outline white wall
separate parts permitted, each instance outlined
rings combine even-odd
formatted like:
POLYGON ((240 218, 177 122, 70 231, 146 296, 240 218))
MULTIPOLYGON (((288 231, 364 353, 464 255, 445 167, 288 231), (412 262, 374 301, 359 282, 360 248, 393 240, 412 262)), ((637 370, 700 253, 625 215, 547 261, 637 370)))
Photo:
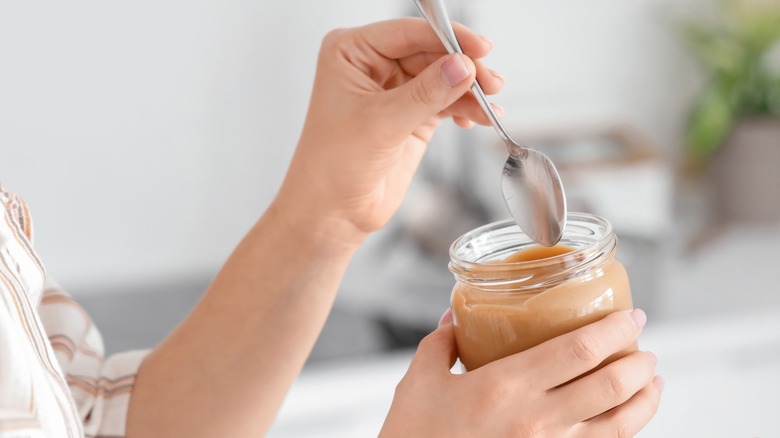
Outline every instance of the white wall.
MULTIPOLYGON (((356 1, 146 0, 115 2, 91 0, 0 3, 0 181, 27 198, 37 225, 37 247, 53 276, 75 291, 146 279, 164 279, 213 273, 274 196, 302 125, 320 38, 329 29, 398 16, 411 10, 412 1, 356 1)), ((590 0, 485 0, 462 2, 473 27, 496 41, 496 53, 488 60, 510 80, 500 98, 513 124, 522 129, 558 122, 619 118, 635 123, 670 149, 676 142, 684 106, 695 83, 690 68, 664 30, 658 11, 672 0, 590 0)))
POLYGON ((624 0, 483 0, 478 2, 465 1, 475 29, 490 36, 495 42, 494 55, 488 58, 492 66, 506 75, 508 80, 503 94, 497 99, 507 108, 507 120, 519 131, 594 122, 623 121, 637 126, 659 144, 675 154, 679 147, 679 139, 690 99, 700 79, 674 32, 675 21, 698 0, 624 0))
POLYGON ((329 28, 355 25, 399 15, 398 3, 389 0, 365 2, 354 0, 293 2, 238 0, 156 0, 124 1, 70 0, 0 3, 0 181, 26 198, 33 210, 36 227, 36 245, 52 275, 75 290, 136 280, 140 277, 160 278, 214 271, 273 197, 294 147, 304 116, 320 39, 329 28))

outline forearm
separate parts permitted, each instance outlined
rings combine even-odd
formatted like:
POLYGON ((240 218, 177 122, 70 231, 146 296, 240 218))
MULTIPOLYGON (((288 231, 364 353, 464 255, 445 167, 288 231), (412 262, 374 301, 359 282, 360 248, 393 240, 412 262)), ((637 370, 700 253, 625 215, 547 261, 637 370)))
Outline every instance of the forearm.
POLYGON ((128 420, 128 437, 169 437, 260 436, 271 424, 287 390, 300 371, 327 317, 344 271, 356 247, 352 242, 333 238, 333 230, 324 232, 318 218, 312 218, 311 223, 299 222, 295 218, 311 218, 299 211, 290 214, 278 200, 240 243, 192 313, 145 361, 140 370, 132 396, 128 420))
POLYGON ((460 26, 455 30, 466 55, 448 55, 428 25, 419 19, 403 19, 329 33, 323 41, 307 119, 286 180, 273 206, 241 243, 189 318, 147 358, 140 370, 131 399, 128 422, 128 437, 237 437, 262 435, 271 423, 290 385, 298 374, 325 321, 347 263, 365 235, 381 228, 398 208, 434 130, 444 115, 462 123, 490 123, 475 101, 461 100, 477 76, 486 94, 498 92, 503 82, 484 67, 479 70, 472 60, 484 57, 490 51, 490 42, 460 26))

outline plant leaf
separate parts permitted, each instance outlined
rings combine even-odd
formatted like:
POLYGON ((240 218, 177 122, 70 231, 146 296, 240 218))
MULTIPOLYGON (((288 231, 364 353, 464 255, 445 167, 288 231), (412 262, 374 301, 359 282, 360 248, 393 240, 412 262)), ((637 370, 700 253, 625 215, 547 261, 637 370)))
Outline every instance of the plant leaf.
POLYGON ((734 114, 731 101, 731 91, 728 86, 716 84, 707 90, 694 109, 687 134, 687 140, 688 150, 691 156, 696 159, 704 159, 713 153, 721 144, 730 130, 734 122, 734 114))

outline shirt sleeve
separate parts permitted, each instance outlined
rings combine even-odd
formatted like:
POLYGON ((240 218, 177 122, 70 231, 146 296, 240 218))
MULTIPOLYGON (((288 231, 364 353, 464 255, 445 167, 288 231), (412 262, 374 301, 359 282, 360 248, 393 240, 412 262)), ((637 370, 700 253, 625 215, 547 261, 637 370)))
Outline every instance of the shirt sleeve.
POLYGON ((38 313, 38 309, 45 282, 45 270, 32 246, 33 236, 29 211, 23 199, 8 191, 0 183, 0 438, 61 437, 76 438, 84 436, 78 411, 38 313))
MULTIPOLYGON (((19 353, 24 347, 20 344, 26 339, 24 334, 19 332, 23 329, 14 320, 15 316, 7 305, 4 294, 0 294, 0 438, 19 438, 46 437, 42 426, 34 410, 30 408, 32 378, 29 372, 25 372, 29 367, 25 356, 19 353)), ((4 279, 0 271, 0 288, 3 287, 4 279)))
POLYGON ((105 357, 103 340, 98 330, 87 313, 63 290, 52 282, 47 282, 39 307, 39 313, 50 342, 78 408, 84 427, 85 437, 109 436, 120 437, 125 435, 126 418, 133 386, 137 372, 148 350, 131 351, 105 357))
POLYGON ((85 310, 50 279, 33 248, 34 232, 29 210, 23 199, 8 191, 0 183, 0 250, 0 337, 0 438, 51 436, 81 437, 81 425, 86 438, 122 438, 125 434, 127 412, 135 376, 148 351, 132 351, 105 358, 102 336, 85 310))

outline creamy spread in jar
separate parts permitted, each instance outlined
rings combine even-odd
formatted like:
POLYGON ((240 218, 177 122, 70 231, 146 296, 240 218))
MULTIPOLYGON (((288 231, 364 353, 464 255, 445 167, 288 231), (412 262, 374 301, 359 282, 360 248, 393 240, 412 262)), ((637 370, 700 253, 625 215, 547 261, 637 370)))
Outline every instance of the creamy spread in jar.
MULTIPOLYGON (((450 268, 457 278, 451 300, 459 358, 467 370, 472 370, 492 361, 527 349, 600 319, 613 311, 633 308, 628 276, 622 264, 614 258, 618 242, 607 220, 588 214, 570 213, 566 230, 560 244, 549 248, 536 245, 511 221, 498 222, 473 230, 460 238, 452 245, 450 268)), ((607 359, 606 363, 637 349, 635 345, 607 359)))

